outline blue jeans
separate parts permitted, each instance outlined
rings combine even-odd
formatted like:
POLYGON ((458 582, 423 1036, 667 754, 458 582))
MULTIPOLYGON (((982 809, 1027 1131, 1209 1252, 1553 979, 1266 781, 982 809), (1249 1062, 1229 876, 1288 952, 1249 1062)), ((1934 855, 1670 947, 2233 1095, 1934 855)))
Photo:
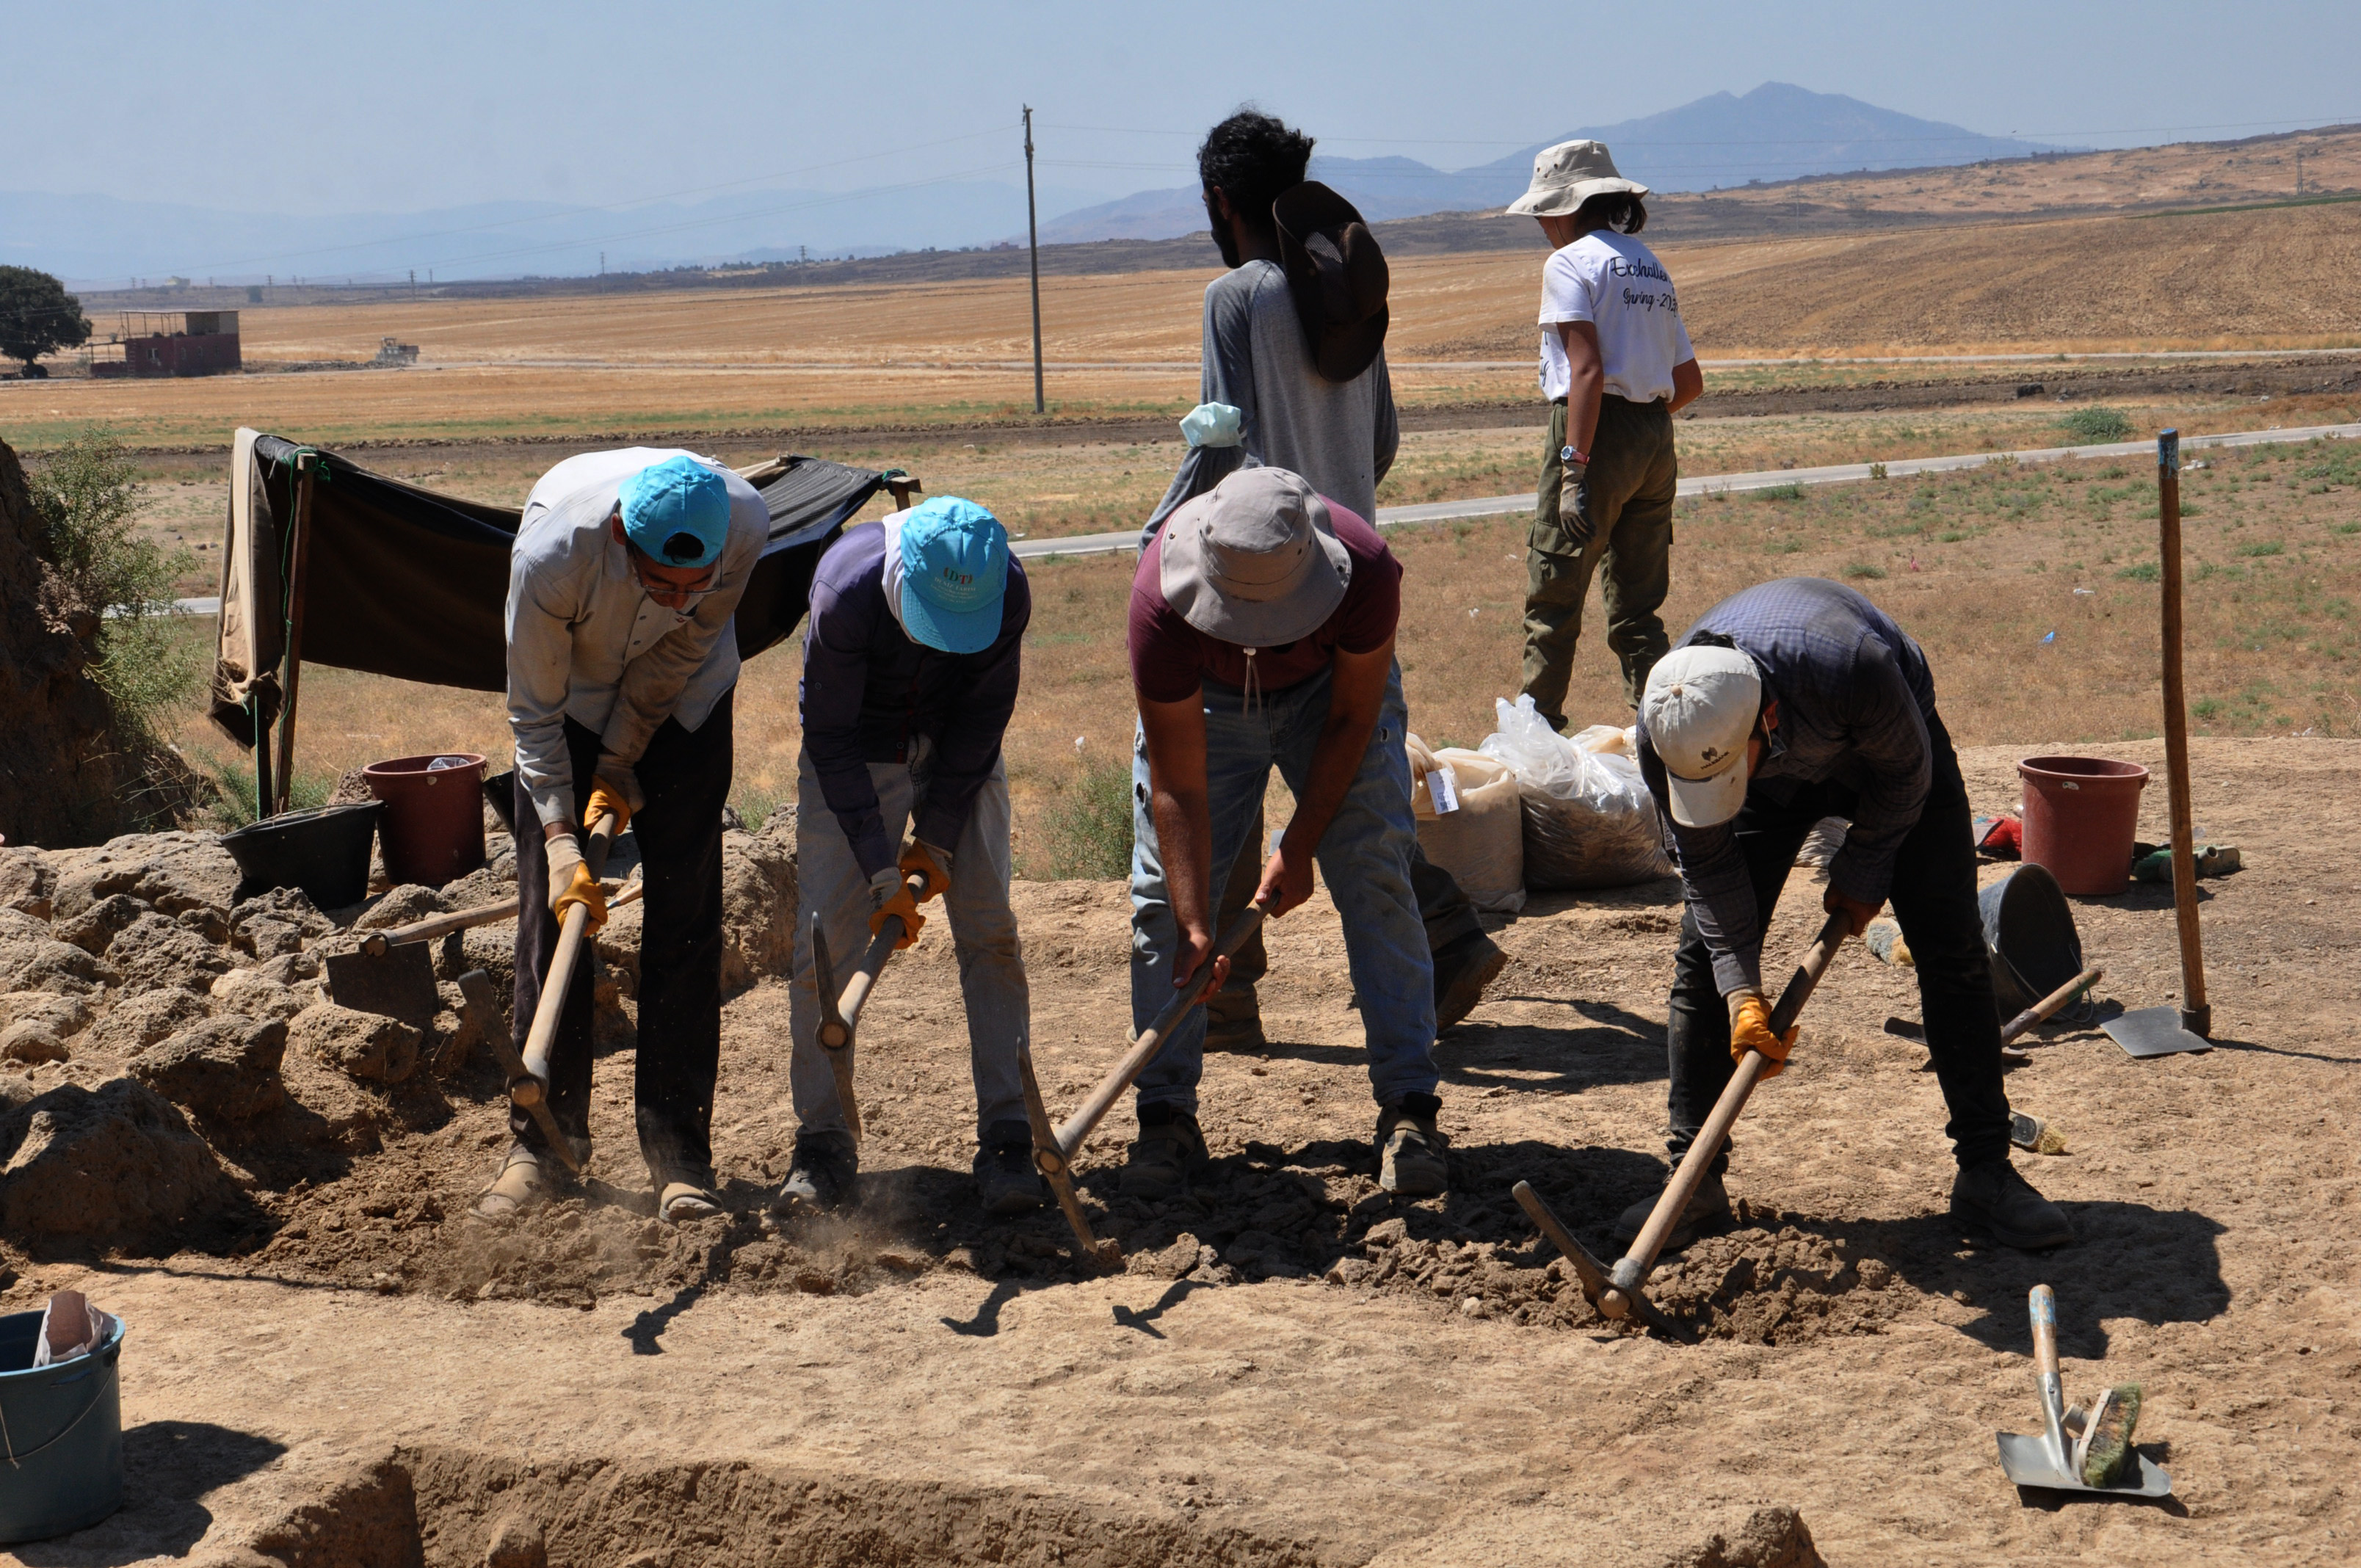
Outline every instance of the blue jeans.
MULTIPOLYGON (((1350 974, 1360 1003, 1373 1095, 1379 1104, 1436 1089, 1432 958, 1409 873, 1416 840, 1404 744, 1407 714, 1397 664, 1356 776, 1316 850, 1316 863, 1342 918, 1350 974)), ((1250 717, 1236 688, 1203 682, 1212 880, 1207 912, 1219 908, 1226 878, 1260 812, 1272 766, 1301 799, 1329 707, 1331 678, 1326 673, 1275 693, 1259 693, 1250 717)), ((1171 967, 1179 938, 1150 809, 1149 770, 1143 731, 1135 739, 1132 979, 1134 1032, 1146 1028, 1174 996, 1171 967)), ((1202 1063, 1205 1013, 1193 1008, 1137 1080, 1138 1102, 1195 1113, 1202 1063)))

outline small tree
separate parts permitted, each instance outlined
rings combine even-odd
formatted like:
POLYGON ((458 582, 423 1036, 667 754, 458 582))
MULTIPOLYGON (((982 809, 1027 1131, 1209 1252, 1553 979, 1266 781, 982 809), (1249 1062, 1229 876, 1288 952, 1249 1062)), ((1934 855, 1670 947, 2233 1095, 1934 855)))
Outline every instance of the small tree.
POLYGON ((168 553, 137 532, 134 515, 140 488, 132 458, 113 436, 93 433, 70 440, 27 476, 34 508, 46 530, 41 550, 77 607, 99 618, 93 676, 107 693, 119 722, 131 736, 152 740, 157 718, 194 693, 202 672, 188 641, 172 623, 174 579, 196 566, 194 554, 183 550, 168 553))
POLYGON ((92 327, 76 297, 67 291, 58 278, 34 269, 0 265, 0 355, 21 361, 28 378, 43 373, 35 362, 44 354, 80 346, 91 337, 92 327))

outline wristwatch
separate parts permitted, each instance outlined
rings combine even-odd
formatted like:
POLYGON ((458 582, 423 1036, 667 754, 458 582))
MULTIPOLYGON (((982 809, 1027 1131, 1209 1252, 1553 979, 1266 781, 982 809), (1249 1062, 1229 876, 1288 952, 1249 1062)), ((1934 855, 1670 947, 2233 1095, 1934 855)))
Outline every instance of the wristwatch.
POLYGON ((1589 454, 1577 451, 1572 444, 1565 444, 1561 447, 1560 456, 1562 464, 1579 466, 1587 468, 1589 458, 1589 454))

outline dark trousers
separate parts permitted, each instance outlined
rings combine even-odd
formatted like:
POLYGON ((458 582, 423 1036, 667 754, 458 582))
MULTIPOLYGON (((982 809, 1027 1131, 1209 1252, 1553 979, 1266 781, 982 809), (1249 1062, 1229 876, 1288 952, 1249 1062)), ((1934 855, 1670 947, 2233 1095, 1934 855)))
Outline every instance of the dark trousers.
POLYGON ((1650 670, 1669 646, 1659 611, 1667 593, 1677 474, 1673 424, 1667 401, 1639 403, 1604 394, 1582 493, 1585 512, 1595 529, 1587 543, 1578 543, 1567 533, 1560 514, 1563 468, 1559 454, 1566 440, 1566 400, 1554 400, 1534 520, 1530 528, 1521 690, 1554 728, 1565 728, 1564 708, 1589 584, 1603 565, 1608 644, 1620 664, 1627 702, 1636 708, 1650 670))
MULTIPOLYGON (((1410 861, 1411 885, 1423 925, 1431 955, 1471 933, 1481 934, 1483 926, 1472 904, 1449 872, 1434 865, 1413 844, 1410 861)), ((1247 837, 1225 881, 1215 924, 1217 933, 1245 911, 1258 885, 1269 852, 1265 818, 1258 813, 1254 829, 1247 837)), ((1258 929, 1233 958, 1227 990, 1254 986, 1268 972, 1268 960, 1262 932, 1258 929)))
MULTIPOLYGON (((1968 798, 1951 741, 1938 717, 1928 721, 1934 775, 1926 808, 1896 855, 1891 897, 1894 914, 1913 951, 1932 1063, 1951 1117, 1946 1129, 1960 1166, 2007 1157, 2010 1109, 2003 1086, 1998 1021, 1979 911, 1968 798)), ((1716 986, 1708 950, 1692 914, 1685 915, 1669 1005, 1669 1149, 1676 1162, 1686 1150, 1734 1070, 1727 1003, 1716 986)), ((1766 926, 1797 853, 1814 824, 1823 817, 1852 817, 1857 795, 1843 784, 1804 785, 1785 803, 1773 802, 1758 784, 1732 825, 1754 886, 1758 913, 1766 926)), ((1714 1168, 1727 1168, 1727 1142, 1714 1168)), ((1779 983, 1766 967, 1766 990, 1779 983)))
MULTIPOLYGON (((635 1081, 636 1124, 642 1154, 653 1173, 679 1171, 703 1185, 711 1177, 710 1121, 718 1072, 722 940, 721 814, 733 774, 732 693, 724 695, 695 733, 669 719, 656 731, 636 768, 646 804, 631 819, 644 878, 635 1081)), ((545 843, 521 779, 514 802, 520 909, 515 964, 514 1039, 522 1054, 560 932, 548 909, 545 843)), ((555 1120, 571 1136, 586 1138, 592 1069, 592 967, 586 955, 574 970, 550 1054, 550 1102, 555 1120)), ((565 725, 577 801, 588 800, 600 748, 598 734, 569 718, 565 725)), ((511 1132, 525 1146, 544 1148, 543 1133, 527 1111, 511 1109, 511 1132)))

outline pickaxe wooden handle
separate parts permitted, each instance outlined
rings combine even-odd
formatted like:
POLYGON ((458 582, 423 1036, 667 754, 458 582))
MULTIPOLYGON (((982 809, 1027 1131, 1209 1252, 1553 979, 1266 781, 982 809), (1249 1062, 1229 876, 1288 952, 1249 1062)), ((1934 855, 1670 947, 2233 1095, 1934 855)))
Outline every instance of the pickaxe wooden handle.
MULTIPOLYGON (((392 947, 429 941, 459 931, 515 917, 520 912, 521 898, 511 897, 471 909, 436 916, 408 926, 368 932, 360 941, 360 949, 373 956, 381 956, 392 947)), ((609 913, 638 901, 644 894, 644 883, 636 879, 606 902, 609 913)))
POLYGON ((1072 1181, 1071 1165, 1060 1150, 1037 1080, 1028 1047, 1019 1048, 1018 1064, 1028 1123, 1033 1135, 1035 1164, 1048 1182, 1078 1243, 1078 1259, 1085 1264, 1111 1267, 1120 1266, 1124 1255, 1119 1243, 1113 1238, 1096 1239, 1082 1210, 1072 1181))
MULTIPOLYGON (((1752 1049, 1746 1052, 1630 1250, 1615 1266, 1596 1305, 1603 1316, 1618 1320, 1633 1311, 1662 1247, 1720 1150, 1721 1145, 1771 1059, 1752 1049)), ((1772 1010, 1769 1026, 1774 1036, 1786 1033, 1850 929, 1849 915, 1831 914, 1772 1010)))
MULTIPOLYGON (((566 909, 557 945, 544 976, 525 1047, 521 1057, 503 1041, 496 1045, 510 1074, 511 1101, 530 1110, 555 1149, 578 1176, 583 1168, 570 1140, 559 1133, 546 1104, 549 1080, 548 1058, 574 970, 589 933, 589 910, 579 904, 566 909)), ((593 879, 600 876, 618 829, 617 817, 608 812, 592 828, 584 845, 584 861, 593 879)))
POLYGON ((1054 1152, 1060 1160, 1070 1165, 1086 1140, 1119 1098, 1152 1061, 1170 1035, 1186 1014, 1216 987, 1217 959, 1232 957, 1258 930, 1268 915, 1267 905, 1253 904, 1236 917, 1190 985, 1179 992, 1072 1115, 1054 1131, 1054 1152))
MULTIPOLYGON (((852 1048, 860 1016, 883 970, 898 947, 906 927, 899 916, 888 916, 874 934, 840 994, 835 983, 832 963, 819 913, 814 912, 811 929, 816 984, 822 1015, 816 1037, 827 1055, 850 1135, 858 1143, 863 1135, 854 1089, 852 1048)), ((909 872, 904 884, 915 903, 925 897, 930 882, 923 872, 909 872)))

